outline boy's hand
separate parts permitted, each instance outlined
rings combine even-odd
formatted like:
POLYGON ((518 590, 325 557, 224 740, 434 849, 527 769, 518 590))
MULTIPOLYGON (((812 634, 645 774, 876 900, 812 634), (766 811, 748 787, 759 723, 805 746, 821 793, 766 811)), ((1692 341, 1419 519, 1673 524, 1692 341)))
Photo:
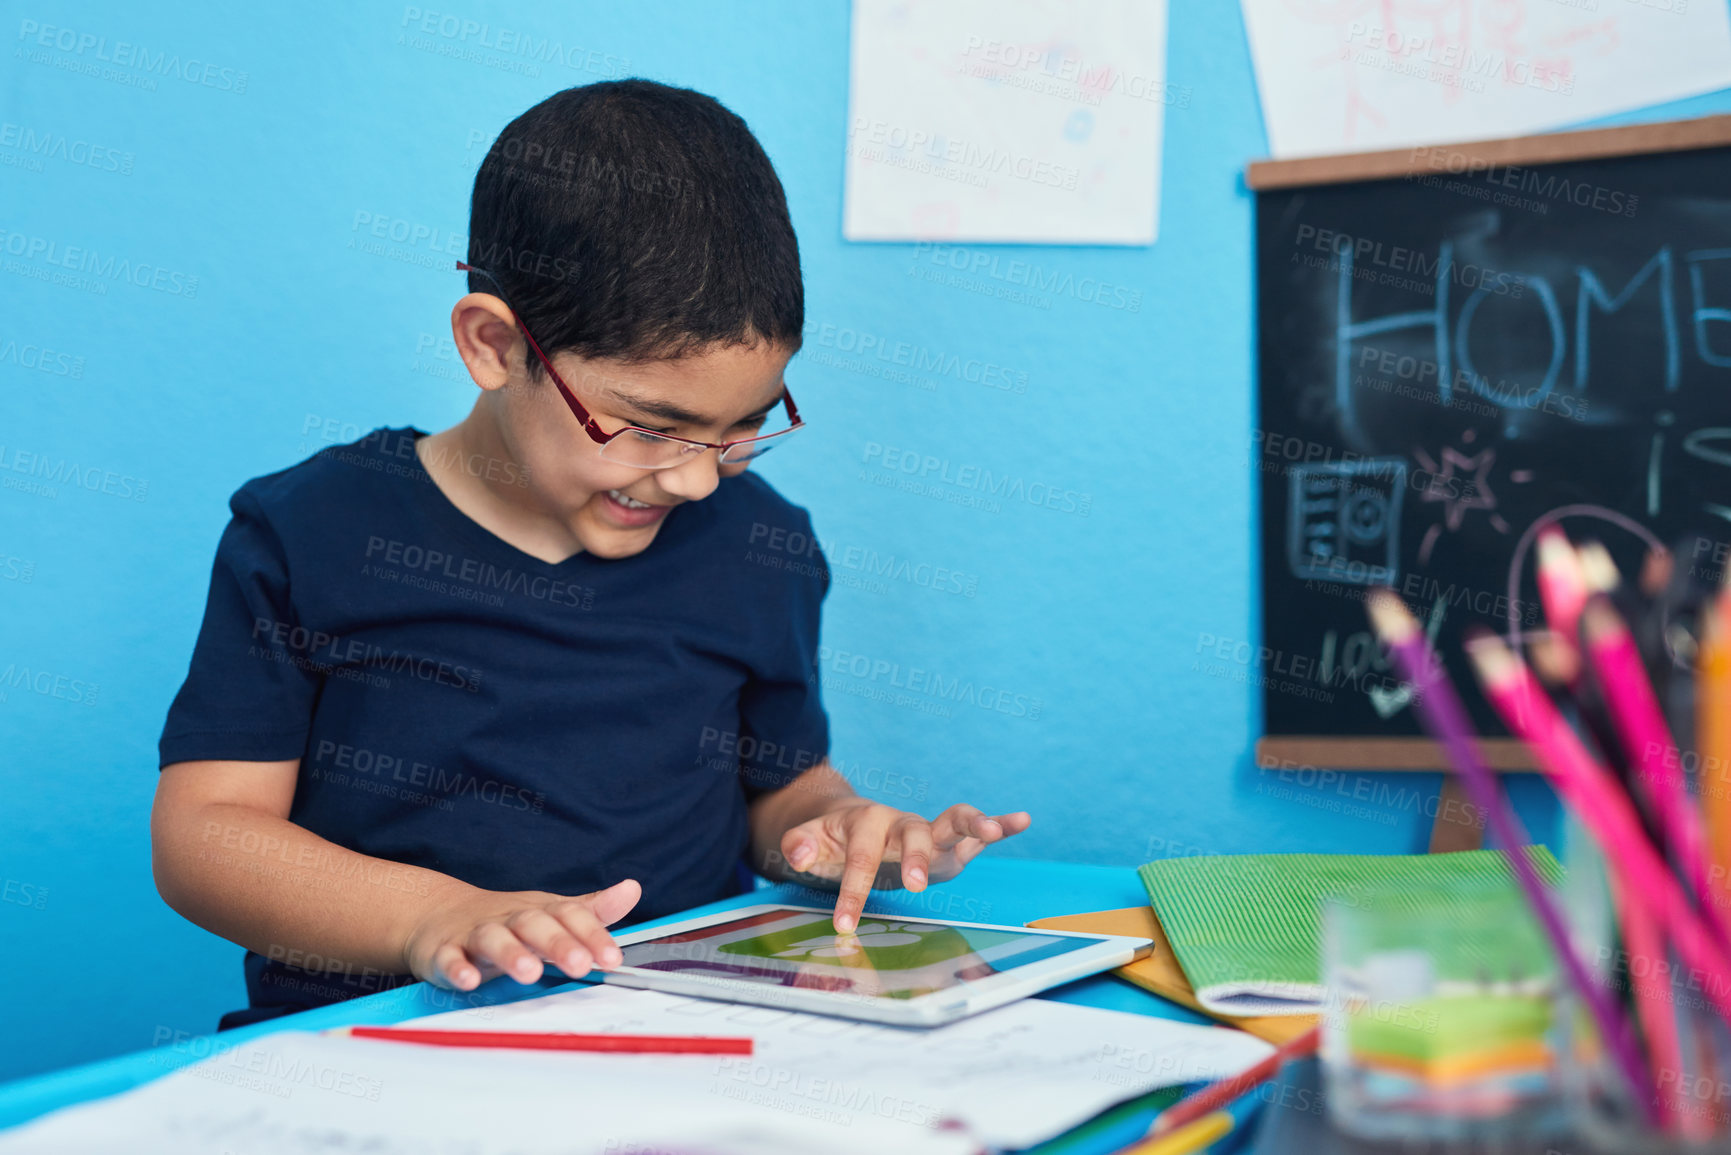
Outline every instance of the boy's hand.
POLYGON ((503 973, 526 985, 541 978, 546 961, 574 979, 594 969, 610 969, 621 962, 621 952, 605 929, 634 908, 641 896, 641 884, 629 878, 603 890, 580 896, 564 896, 541 891, 495 892, 469 887, 450 902, 437 906, 409 934, 403 954, 413 975, 443 988, 467 991, 503 973))
POLYGON ((1026 830, 1032 822, 1029 813, 1017 812, 991 817, 972 806, 957 803, 931 822, 919 815, 851 796, 816 818, 790 828, 781 838, 780 852, 791 870, 832 882, 841 879, 833 922, 839 932, 853 931, 872 887, 893 888, 897 883, 911 891, 922 891, 928 884, 952 879, 987 845, 1026 830), (899 859, 899 872, 887 868, 899 859))

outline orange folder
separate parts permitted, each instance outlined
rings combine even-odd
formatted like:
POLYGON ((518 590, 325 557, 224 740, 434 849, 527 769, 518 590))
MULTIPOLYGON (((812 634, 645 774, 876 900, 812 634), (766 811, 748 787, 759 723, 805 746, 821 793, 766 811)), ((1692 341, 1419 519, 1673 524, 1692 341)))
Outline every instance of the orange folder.
POLYGON ((1241 1017, 1220 1015, 1202 1009, 1151 906, 1043 918, 1026 923, 1028 927, 1143 937, 1154 941, 1154 953, 1111 973, 1153 993, 1245 1031, 1278 1046, 1305 1033, 1318 1023, 1319 1015, 1299 1015, 1241 1017))

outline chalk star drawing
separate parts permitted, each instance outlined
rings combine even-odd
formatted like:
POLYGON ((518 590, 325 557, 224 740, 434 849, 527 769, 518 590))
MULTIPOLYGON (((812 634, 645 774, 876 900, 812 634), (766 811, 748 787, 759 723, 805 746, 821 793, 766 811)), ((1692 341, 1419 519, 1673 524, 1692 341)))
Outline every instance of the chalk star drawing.
POLYGON ((1436 463, 1423 450, 1415 450, 1414 455, 1432 476, 1420 497, 1426 502, 1444 502, 1444 517, 1449 531, 1458 530, 1469 510, 1477 508, 1494 511, 1498 501, 1488 485, 1488 474, 1495 462, 1495 449, 1486 448, 1470 458, 1449 446, 1441 450, 1442 464, 1440 471, 1436 463), (1468 470, 1472 471, 1471 478, 1451 493, 1448 483, 1464 476, 1468 470))
MULTIPOLYGON (((1444 521, 1430 527, 1423 538, 1419 553, 1419 565, 1428 564, 1431 553, 1445 526, 1451 532, 1459 530, 1468 512, 1474 509, 1486 510, 1493 527, 1505 535, 1511 528, 1496 511, 1499 501, 1487 482, 1496 460, 1496 449, 1487 447, 1470 456, 1452 446, 1441 449, 1441 466, 1422 449, 1414 449, 1413 455, 1429 475, 1429 481, 1420 495, 1422 501, 1444 503, 1444 521)), ((1472 429, 1462 435, 1463 443, 1471 444, 1476 435, 1472 429)))

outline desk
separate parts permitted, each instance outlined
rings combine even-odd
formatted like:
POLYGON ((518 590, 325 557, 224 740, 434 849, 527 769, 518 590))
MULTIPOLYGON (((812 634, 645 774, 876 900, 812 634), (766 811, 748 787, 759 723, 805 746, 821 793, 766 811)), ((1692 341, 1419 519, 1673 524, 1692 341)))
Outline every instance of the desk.
MULTIPOLYGON (((958 879, 916 895, 899 891, 875 893, 867 908, 870 913, 1019 925, 1043 916, 1138 905, 1148 899, 1132 867, 1101 867, 991 857, 989 852, 974 861, 958 879)), ((122 1092, 207 1056, 210 1051, 194 1046, 185 1052, 164 1047, 86 1064, 0 1086, 0 1128, 10 1127, 59 1108, 122 1092)), ((222 1033, 223 1044, 236 1043, 284 1029, 318 1030, 347 1025, 391 1023, 454 1009, 451 993, 419 983, 222 1033)), ((1188 1022, 1207 1022, 1205 1018, 1109 976, 1103 975, 1065 985, 1040 997, 1188 1022)), ((774 886, 640 925, 653 926, 698 914, 765 902, 813 905, 810 893, 791 886, 774 886)), ((534 997, 566 984, 562 981, 525 987, 502 977, 490 982, 457 1005, 494 1005, 534 997)), ((236 947, 237 1001, 241 994, 236 947)))

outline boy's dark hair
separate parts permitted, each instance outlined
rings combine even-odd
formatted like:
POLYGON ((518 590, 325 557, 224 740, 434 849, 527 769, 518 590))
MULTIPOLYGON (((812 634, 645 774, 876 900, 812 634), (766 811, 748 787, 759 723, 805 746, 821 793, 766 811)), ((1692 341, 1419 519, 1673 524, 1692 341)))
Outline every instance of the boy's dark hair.
MULTIPOLYGON (((799 348, 804 320, 799 254, 782 187, 771 163, 743 120, 707 95, 642 79, 593 83, 559 92, 515 118, 494 143, 477 172, 471 203, 468 263, 490 271, 499 283, 471 272, 469 290, 501 294, 549 356, 560 350, 629 361, 675 358, 715 345, 770 343, 799 348)), ((528 357, 529 373, 538 377, 539 360, 528 357)))

